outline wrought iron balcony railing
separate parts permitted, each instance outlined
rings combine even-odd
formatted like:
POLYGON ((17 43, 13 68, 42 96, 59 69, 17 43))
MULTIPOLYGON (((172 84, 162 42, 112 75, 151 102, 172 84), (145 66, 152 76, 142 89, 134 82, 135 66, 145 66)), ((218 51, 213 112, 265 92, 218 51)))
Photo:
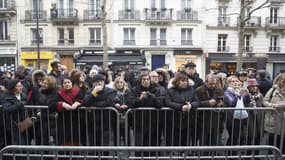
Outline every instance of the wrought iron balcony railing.
POLYGON ((222 16, 223 17, 218 17, 218 26, 229 26, 230 24, 230 17, 222 16))
POLYGON ((101 11, 91 10, 84 10, 84 20, 102 20, 103 19, 103 15, 101 11))
POLYGON ((193 40, 181 40, 181 45, 193 45, 193 40))
POLYGON ((146 20, 172 20, 172 9, 168 9, 164 8, 163 9, 151 8, 146 8, 145 10, 146 20))
POLYGON ((123 43, 125 45, 135 45, 135 43, 136 45, 135 40, 124 40, 123 43))
POLYGON ((281 48, 282 47, 272 46, 270 47, 269 48, 269 52, 280 52, 281 48))
POLYGON ((46 20, 47 18, 47 11, 42 10, 37 12, 38 11, 32 10, 26 10, 25 13, 25 20, 37 20, 37 16, 39 20, 46 20))
POLYGON ((119 20, 140 20, 140 11, 138 10, 128 9, 126 10, 120 10, 119 13, 119 20))
POLYGON ((285 17, 279 17, 273 18, 267 17, 266 20, 266 26, 269 27, 280 27, 285 29, 284 26, 285 28, 285 17))
POLYGON ((185 9, 183 10, 177 11, 177 20, 188 20, 197 21, 198 19, 198 12, 196 11, 192 11, 190 8, 189 10, 185 9))
POLYGON ((78 17, 78 13, 77 9, 51 9, 51 20, 76 20, 78 17))

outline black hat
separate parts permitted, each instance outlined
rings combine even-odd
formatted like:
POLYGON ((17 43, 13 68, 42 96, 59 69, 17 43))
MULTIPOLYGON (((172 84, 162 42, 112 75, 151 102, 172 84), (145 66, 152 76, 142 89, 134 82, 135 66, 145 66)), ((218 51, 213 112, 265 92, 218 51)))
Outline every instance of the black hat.
POLYGON ((20 80, 15 79, 13 80, 8 81, 8 83, 6 83, 6 87, 5 85, 6 89, 11 90, 15 88, 19 81, 20 80))
POLYGON ((185 67, 185 68, 189 68, 187 67, 191 68, 195 68, 196 66, 196 64, 192 62, 190 62, 186 64, 185 67))
POLYGON ((105 81, 105 77, 104 76, 100 74, 96 74, 93 78, 93 82, 96 81, 101 81, 99 80, 105 81))

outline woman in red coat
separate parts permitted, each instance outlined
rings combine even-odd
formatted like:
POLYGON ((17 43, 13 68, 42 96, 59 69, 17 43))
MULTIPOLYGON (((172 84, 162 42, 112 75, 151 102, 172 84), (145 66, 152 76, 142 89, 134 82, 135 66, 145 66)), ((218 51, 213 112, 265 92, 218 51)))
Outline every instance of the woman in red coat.
POLYGON ((71 79, 68 77, 64 77, 61 83, 62 87, 57 93, 57 100, 49 105, 52 111, 54 111, 58 112, 57 129, 57 133, 56 142, 60 145, 80 145, 79 137, 80 135, 79 124, 78 119, 81 117, 78 117, 78 108, 83 105, 83 95, 78 86, 73 86, 71 79))

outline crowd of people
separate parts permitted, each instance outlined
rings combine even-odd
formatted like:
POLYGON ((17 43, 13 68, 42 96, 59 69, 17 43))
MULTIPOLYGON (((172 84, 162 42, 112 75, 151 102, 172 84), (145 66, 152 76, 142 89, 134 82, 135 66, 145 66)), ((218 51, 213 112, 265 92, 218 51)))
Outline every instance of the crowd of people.
MULTIPOLYGON (((153 70, 143 66, 139 71, 138 76, 134 76, 126 70, 120 69, 114 76, 110 72, 97 68, 85 67, 83 71, 74 69, 68 73, 62 73, 61 63, 56 61, 51 64, 52 69, 50 73, 39 70, 29 72, 23 67, 19 67, 13 75, 1 74, 1 93, 0 98, 5 121, 11 124, 10 133, 14 135, 12 141, 16 144, 29 144, 25 132, 21 132, 17 124, 32 115, 27 114, 24 105, 48 106, 48 110, 37 112, 34 116, 44 122, 48 120, 48 114, 56 113, 58 117, 57 122, 59 145, 98 145, 106 144, 110 141, 109 130, 113 129, 113 133, 117 132, 115 128, 117 123, 107 123, 115 120, 109 117, 115 117, 106 112, 99 113, 85 112, 78 112, 79 107, 114 107, 123 116, 128 109, 137 108, 153 107, 159 109, 163 107, 168 107, 176 111, 158 115, 156 112, 138 112, 130 125, 136 132, 134 135, 135 145, 161 145, 160 136, 164 131, 165 145, 188 145, 197 143, 198 138, 200 145, 218 145, 220 136, 226 128, 229 135, 225 144, 237 145, 243 143, 242 139, 246 137, 249 142, 259 141, 267 134, 269 144, 274 144, 274 137, 277 136, 277 143, 285 143, 281 138, 284 133, 283 113, 285 106, 285 73, 279 73, 272 81, 268 77, 265 70, 257 70, 253 68, 243 69, 233 76, 222 72, 217 72, 206 75, 204 82, 196 71, 196 64, 188 62, 174 74, 166 67, 153 70), (198 112, 197 116, 195 110, 203 108, 232 107, 237 109, 226 114, 222 112, 198 112), (245 107, 271 107, 277 110, 278 114, 273 111, 266 111, 264 116, 254 110, 246 111, 245 107), (88 121, 82 120, 78 121, 81 114, 84 118, 88 117, 88 121), (106 137, 101 139, 91 135, 100 135, 106 137), (161 122, 167 124, 167 128, 162 127, 161 122)), ((42 130, 48 130, 49 125, 42 125, 42 130)), ((41 132, 40 136, 48 137, 47 132, 41 132)), ((49 139, 45 138, 43 144, 48 144, 49 139)))

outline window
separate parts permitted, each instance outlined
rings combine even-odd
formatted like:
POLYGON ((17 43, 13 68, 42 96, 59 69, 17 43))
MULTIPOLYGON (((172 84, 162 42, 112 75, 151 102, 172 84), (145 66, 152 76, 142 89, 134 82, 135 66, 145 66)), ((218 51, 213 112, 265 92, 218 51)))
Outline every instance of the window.
POLYGON ((129 9, 133 10, 134 8, 134 0, 125 0, 124 7, 125 9, 129 9))
POLYGON ((0 40, 8 40, 9 38, 8 34, 7 21, 0 21, 0 40))
MULTIPOLYGON (((32 35, 31 42, 32 45, 37 44, 37 29, 36 28, 32 28, 31 31, 32 35)), ((43 29, 41 28, 39 28, 39 43, 42 44, 43 42, 43 29)))
POLYGON ((0 8, 4 9, 7 8, 7 0, 0 0, 0 8))
POLYGON ((124 33, 124 40, 123 44, 126 45, 135 45, 135 28, 125 28, 123 29, 124 33))
POLYGON ((270 23, 273 24, 277 24, 278 22, 278 8, 270 8, 270 23))
POLYGON ((92 44, 100 45, 101 43, 101 28, 89 28, 89 34, 90 36, 89 43, 92 44))
POLYGON ((192 45, 192 29, 188 28, 182 28, 181 31, 181 45, 192 45))
POLYGON ((191 0, 181 0, 181 9, 190 9, 191 7, 191 0))
POLYGON ((157 45, 157 41, 159 40, 159 45, 167 45, 166 34, 166 30, 167 32, 166 28, 160 28, 159 33, 159 35, 156 34, 158 33, 156 28, 151 28, 150 31, 151 36, 150 45, 157 45))
POLYGON ((227 16, 227 7, 225 6, 219 6, 218 12, 219 10, 218 17, 218 25, 228 25, 229 24, 229 20, 227 16))
POLYGON ((218 42, 217 51, 228 51, 228 47, 226 46, 227 36, 228 35, 223 34, 219 34, 218 37, 218 42))
POLYGON ((270 39, 270 44, 269 51, 272 52, 279 52, 280 51, 279 42, 279 36, 277 35, 272 35, 270 39))
POLYGON ((64 44, 65 43, 64 34, 64 29, 62 28, 58 28, 58 44, 64 44))
POLYGON ((67 42, 70 45, 74 44, 74 29, 72 28, 67 28, 66 30, 63 28, 58 28, 58 43, 59 45, 63 45, 67 42))
POLYGON ((67 29, 68 35, 68 43, 70 44, 74 44, 74 29, 73 28, 69 28, 67 29))
POLYGON ((161 28, 160 31, 160 45, 167 45, 166 36, 166 28, 161 28))
POLYGON ((252 52, 252 47, 250 46, 251 42, 250 44, 251 39, 251 35, 244 35, 244 50, 247 52, 252 52))
POLYGON ((157 34, 156 36, 157 32, 156 34, 157 30, 156 28, 151 28, 150 31, 150 35, 151 33, 150 38, 151 36, 150 45, 157 45, 157 34))
POLYGON ((32 19, 37 19, 37 10, 38 12, 38 17, 39 19, 43 19, 44 14, 43 11, 43 0, 33 0, 32 3, 32 19))

